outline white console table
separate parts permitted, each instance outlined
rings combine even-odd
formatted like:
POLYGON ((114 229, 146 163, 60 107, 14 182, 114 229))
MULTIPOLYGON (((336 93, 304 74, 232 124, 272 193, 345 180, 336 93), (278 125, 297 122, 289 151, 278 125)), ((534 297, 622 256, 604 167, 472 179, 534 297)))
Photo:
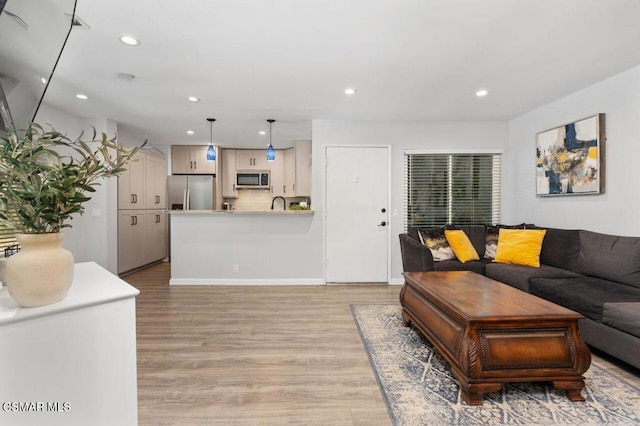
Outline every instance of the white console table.
POLYGON ((65 299, 55 304, 34 308, 19 308, 3 286, 0 292, 0 425, 137 425, 136 331, 135 298, 139 291, 93 262, 75 264, 74 281, 65 299))

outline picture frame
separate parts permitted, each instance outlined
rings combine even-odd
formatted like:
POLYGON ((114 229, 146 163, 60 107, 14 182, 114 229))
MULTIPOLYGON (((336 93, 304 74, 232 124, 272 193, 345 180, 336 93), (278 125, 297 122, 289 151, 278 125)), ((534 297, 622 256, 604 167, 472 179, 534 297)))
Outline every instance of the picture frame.
POLYGON ((577 195, 602 194, 605 190, 605 113, 599 113, 594 115, 541 132, 536 134, 536 196, 577 195))

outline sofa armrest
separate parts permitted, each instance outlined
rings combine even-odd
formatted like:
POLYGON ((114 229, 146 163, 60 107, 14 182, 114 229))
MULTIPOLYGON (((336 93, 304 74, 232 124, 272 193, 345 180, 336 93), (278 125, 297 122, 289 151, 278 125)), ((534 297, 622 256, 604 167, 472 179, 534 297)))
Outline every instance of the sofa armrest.
POLYGON ((418 241, 407 234, 401 234, 399 235, 403 269, 404 272, 419 272, 434 271, 435 269, 433 258, 430 250, 418 241))

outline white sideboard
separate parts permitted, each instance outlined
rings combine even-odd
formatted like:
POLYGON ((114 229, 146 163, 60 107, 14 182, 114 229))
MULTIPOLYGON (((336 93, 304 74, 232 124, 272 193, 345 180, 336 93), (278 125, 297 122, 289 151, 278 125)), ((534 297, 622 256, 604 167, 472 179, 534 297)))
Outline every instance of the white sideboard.
POLYGON ((137 425, 136 330, 135 299, 139 291, 93 262, 75 264, 74 281, 66 298, 61 302, 37 308, 19 308, 3 286, 0 290, 0 425, 137 425))

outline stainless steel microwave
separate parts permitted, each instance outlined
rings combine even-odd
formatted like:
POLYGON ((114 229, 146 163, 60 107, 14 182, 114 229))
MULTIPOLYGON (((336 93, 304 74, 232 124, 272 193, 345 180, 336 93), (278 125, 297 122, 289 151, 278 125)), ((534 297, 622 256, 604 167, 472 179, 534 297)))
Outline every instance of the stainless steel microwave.
POLYGON ((269 172, 264 171, 257 172, 236 172, 236 188, 269 188, 269 172))

